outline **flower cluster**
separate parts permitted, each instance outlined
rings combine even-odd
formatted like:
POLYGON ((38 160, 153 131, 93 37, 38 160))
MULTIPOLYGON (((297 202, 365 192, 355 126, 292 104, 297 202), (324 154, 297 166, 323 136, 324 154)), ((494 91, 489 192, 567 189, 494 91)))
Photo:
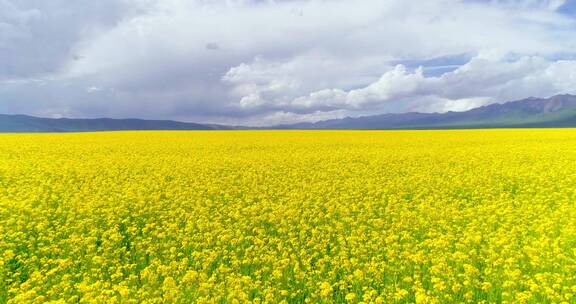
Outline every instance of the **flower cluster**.
POLYGON ((338 131, 123 132, 70 134, 36 134, 0 135, 0 303, 408 303, 576 303, 576 133, 572 130, 478 130, 474 131, 338 131))

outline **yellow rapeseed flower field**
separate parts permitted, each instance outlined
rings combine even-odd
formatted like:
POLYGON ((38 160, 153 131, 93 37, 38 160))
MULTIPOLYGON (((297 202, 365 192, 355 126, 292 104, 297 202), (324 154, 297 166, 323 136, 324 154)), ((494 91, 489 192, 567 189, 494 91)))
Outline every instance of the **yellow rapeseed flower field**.
POLYGON ((0 134, 0 302, 12 303, 576 303, 576 130, 383 131, 263 131, 125 132, 70 134, 0 134))

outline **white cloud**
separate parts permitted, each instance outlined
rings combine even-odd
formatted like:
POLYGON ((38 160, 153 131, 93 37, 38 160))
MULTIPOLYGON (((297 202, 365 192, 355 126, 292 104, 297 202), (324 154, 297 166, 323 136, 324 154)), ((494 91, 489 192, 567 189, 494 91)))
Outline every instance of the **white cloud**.
POLYGON ((362 86, 374 80, 375 76, 390 67, 389 62, 391 58, 384 56, 351 57, 343 58, 320 52, 311 52, 286 60, 268 60, 258 57, 250 64, 241 64, 230 69, 223 77, 223 81, 232 86, 231 93, 234 98, 240 98, 240 107, 247 109, 263 106, 271 108, 277 108, 288 104, 293 99, 305 93, 317 90, 326 87, 335 86, 343 88, 350 88, 362 86))
POLYGON ((510 7, 520 7, 526 9, 532 8, 541 9, 547 9, 551 11, 555 11, 559 9, 563 5, 568 1, 566 0, 492 0, 491 3, 498 5, 504 5, 510 7))
POLYGON ((465 110, 492 102, 516 100, 530 96, 549 96, 561 93, 576 93, 576 61, 549 61, 541 57, 527 57, 513 58, 498 56, 479 55, 466 64, 453 71, 438 77, 425 77, 421 68, 412 72, 407 70, 405 66, 399 65, 387 72, 378 80, 363 88, 346 91, 339 89, 323 89, 295 99, 289 104, 301 112, 325 109, 328 104, 333 109, 365 110, 378 107, 389 102, 405 101, 400 109, 415 111, 458 111, 465 110))
POLYGON ((551 0, 478 1, 464 0, 434 0, 413 2, 402 0, 300 0, 288 1, 124 0, 78 1, 52 0, 0 0, 0 112, 16 112, 32 114, 59 112, 77 116, 128 116, 258 124, 263 122, 318 118, 337 115, 413 109, 436 110, 465 109, 469 106, 531 95, 545 96, 565 91, 573 85, 572 62, 551 60, 572 54, 576 46, 575 19, 555 12, 565 1, 551 0), (402 62, 419 61, 468 53, 474 58, 467 64, 444 75, 427 76, 428 67, 418 70, 402 62))

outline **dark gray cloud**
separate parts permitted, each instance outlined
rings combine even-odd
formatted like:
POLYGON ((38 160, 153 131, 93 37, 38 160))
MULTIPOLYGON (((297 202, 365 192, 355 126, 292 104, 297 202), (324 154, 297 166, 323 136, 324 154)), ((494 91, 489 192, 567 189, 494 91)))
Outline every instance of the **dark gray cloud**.
POLYGON ((515 98, 527 94, 544 95, 564 92, 576 85, 571 70, 576 37, 572 30, 576 22, 567 12, 568 2, 555 0, 543 1, 523 0, 505 1, 432 0, 413 5, 403 0, 260 1, 128 0, 71 1, 61 0, 0 0, 0 112, 82 117, 138 117, 255 124, 317 119, 386 111, 463 109, 503 98, 515 98))
POLYGON ((94 1, 36 0, 0 0, 0 79, 15 78, 28 78, 57 73, 64 63, 78 56, 73 51, 78 42, 116 25, 119 21, 128 16, 129 7, 124 6, 121 1, 109 0, 94 1))

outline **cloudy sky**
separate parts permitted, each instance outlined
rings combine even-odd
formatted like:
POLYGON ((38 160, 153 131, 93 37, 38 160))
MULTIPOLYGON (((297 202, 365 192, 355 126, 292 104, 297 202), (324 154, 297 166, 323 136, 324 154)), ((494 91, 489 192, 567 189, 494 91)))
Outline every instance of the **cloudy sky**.
POLYGON ((545 97, 561 93, 576 93, 576 0, 198 0, 0 0, 0 113, 15 113, 51 117, 131 117, 238 124, 261 125, 393 112, 420 111, 424 112, 459 111, 486 104, 534 96, 545 97))

